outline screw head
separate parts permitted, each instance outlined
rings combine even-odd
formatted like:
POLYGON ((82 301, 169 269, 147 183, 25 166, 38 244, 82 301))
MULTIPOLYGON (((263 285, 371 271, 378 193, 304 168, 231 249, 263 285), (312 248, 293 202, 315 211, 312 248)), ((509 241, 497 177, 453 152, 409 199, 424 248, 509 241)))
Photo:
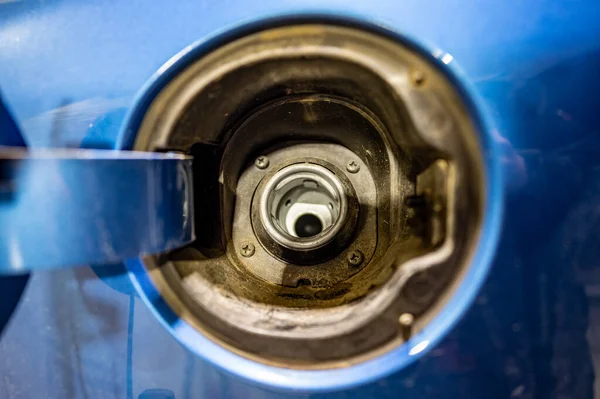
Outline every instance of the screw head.
POLYGON ((351 160, 347 163, 346 168, 349 173, 356 173, 360 170, 360 166, 355 160, 351 160))
POLYGON ((270 161, 269 161, 268 157, 264 156, 259 156, 255 161, 255 166, 260 169, 262 170, 266 169, 269 165, 270 161))
POLYGON ((255 246, 251 243, 245 243, 247 244, 243 244, 240 250, 241 255, 244 257, 250 257, 254 255, 255 251, 255 246))
POLYGON ((404 313, 400 315, 399 320, 400 325, 401 325, 404 327, 411 327, 414 321, 414 316, 410 313, 404 313))
POLYGON ((364 258, 362 253, 358 250, 354 250, 354 251, 349 252, 347 257, 348 263, 351 266, 355 267, 359 265, 363 262, 364 258))
POLYGON ((426 79, 424 74, 420 71, 416 70, 412 70, 410 74, 410 79, 413 85, 416 86, 422 86, 425 82, 426 79))

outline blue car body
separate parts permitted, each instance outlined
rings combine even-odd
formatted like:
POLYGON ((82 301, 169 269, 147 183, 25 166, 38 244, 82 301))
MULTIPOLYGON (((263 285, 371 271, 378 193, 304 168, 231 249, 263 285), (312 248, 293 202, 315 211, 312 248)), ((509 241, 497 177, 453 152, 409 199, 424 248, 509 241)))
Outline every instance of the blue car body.
MULTIPOLYGON (((491 1, 327 1, 199 2, 127 2, 58 0, 40 3, 28 1, 0 2, 0 90, 29 147, 69 147, 116 148, 122 139, 119 135, 128 114, 136 105, 151 79, 170 65, 171 59, 189 46, 243 27, 300 15, 349 19, 396 33, 437 54, 444 54, 490 122, 502 170, 502 198, 493 199, 504 203, 499 240, 485 284, 458 323, 417 361, 367 384, 349 388, 347 383, 313 395, 326 398, 594 398, 595 363, 600 364, 600 226, 600 17, 600 3, 594 0, 506 2, 491 1)), ((242 380, 224 372, 180 345, 137 297, 123 265, 35 272, 28 276, 0 278, 0 398, 172 398, 284 398, 305 390, 300 386, 285 390, 263 379, 258 368, 255 377, 242 380)))

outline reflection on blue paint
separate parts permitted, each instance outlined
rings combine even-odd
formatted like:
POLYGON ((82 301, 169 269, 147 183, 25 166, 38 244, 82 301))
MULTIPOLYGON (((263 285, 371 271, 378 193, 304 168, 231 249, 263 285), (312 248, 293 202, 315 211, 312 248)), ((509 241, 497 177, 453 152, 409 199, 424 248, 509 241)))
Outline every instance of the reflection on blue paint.
MULTIPOLYGON (((395 374, 360 388, 314 396, 328 398, 505 398, 594 397, 594 365, 597 361, 600 279, 598 271, 600 178, 597 149, 600 121, 596 96, 600 87, 600 2, 592 0, 511 2, 451 0, 437 3, 428 0, 343 2, 334 0, 294 3, 271 0, 259 2, 178 2, 167 7, 161 2, 122 2, 61 0, 39 4, 26 1, 0 4, 0 86, 30 144, 36 146, 82 143, 91 125, 113 110, 130 107, 138 90, 168 59, 187 46, 226 27, 246 20, 307 11, 354 15, 403 32, 451 55, 480 95, 502 138, 507 142, 504 170, 510 188, 499 249, 487 282, 467 314, 443 341, 431 346, 420 361, 395 374), (57 122, 68 135, 52 137, 57 122)), ((73 398, 126 397, 127 322, 130 299, 106 285, 86 268, 34 274, 24 296, 0 340, 0 397, 14 399, 37 397, 73 398)), ((287 394, 249 386, 193 357, 194 368, 186 366, 189 356, 139 301, 134 317, 132 356, 132 396, 137 397, 147 390, 171 390, 177 398, 276 398, 287 394)), ((122 120, 108 118, 107 124, 119 129, 122 120)), ((93 140, 98 143, 112 130, 108 127, 93 140)))

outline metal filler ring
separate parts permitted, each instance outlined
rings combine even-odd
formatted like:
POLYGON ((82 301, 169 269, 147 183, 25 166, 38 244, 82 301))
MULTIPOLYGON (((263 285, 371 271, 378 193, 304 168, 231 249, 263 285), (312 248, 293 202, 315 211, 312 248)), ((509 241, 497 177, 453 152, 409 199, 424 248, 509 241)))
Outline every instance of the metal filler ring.
POLYGON ((282 246, 292 250, 301 251, 307 251, 317 249, 332 241, 344 226, 348 211, 347 196, 343 185, 337 176, 325 167, 309 163, 302 163, 285 167, 272 176, 266 184, 261 195, 260 206, 260 219, 267 234, 276 242, 282 246))

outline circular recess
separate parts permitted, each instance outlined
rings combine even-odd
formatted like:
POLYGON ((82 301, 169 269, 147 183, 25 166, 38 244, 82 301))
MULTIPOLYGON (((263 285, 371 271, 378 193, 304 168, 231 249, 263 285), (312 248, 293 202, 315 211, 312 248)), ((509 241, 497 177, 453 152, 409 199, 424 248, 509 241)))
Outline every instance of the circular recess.
POLYGON ((314 212, 307 212, 301 214, 296 218, 292 228, 295 236, 305 238, 313 237, 317 235, 323 231, 323 217, 316 216, 314 212))
POLYGON ((194 155, 196 243, 169 254, 127 262, 140 294, 174 336, 194 352, 233 373, 269 386, 308 390, 331 390, 364 383, 405 366, 445 335, 469 305, 487 272, 496 240, 502 197, 495 145, 483 127, 478 109, 451 69, 408 40, 375 27, 352 28, 346 23, 288 23, 246 30, 246 35, 218 38, 178 56, 156 78, 140 98, 123 131, 121 147, 144 151, 183 151, 194 155))
MULTIPOLYGON (((363 164, 363 174, 352 174, 343 172, 343 160, 354 153, 339 145, 327 143, 304 143, 290 145, 268 152, 273 164, 272 171, 261 170, 248 166, 237 181, 231 240, 233 244, 232 255, 240 250, 240 246, 250 237, 262 245, 252 258, 239 258, 240 266, 255 276, 271 283, 287 287, 310 286, 314 288, 332 287, 359 272, 365 262, 350 268, 345 255, 352 250, 362 251, 369 260, 374 254, 377 244, 376 184, 367 167, 363 164), (266 205, 276 183, 282 176, 284 182, 295 181, 295 177, 306 176, 302 170, 317 171, 326 179, 312 179, 321 181, 322 190, 309 182, 310 191, 320 193, 316 200, 327 205, 319 209, 324 213, 328 212, 331 216, 321 216, 326 223, 331 222, 328 230, 319 235, 303 239, 305 246, 287 247, 275 240, 264 227, 260 211, 273 207, 266 205), (332 229, 334 233, 329 240, 327 235, 332 229)), ((299 302, 290 300, 288 306, 299 306, 299 302)), ((266 217, 277 218, 277 212, 270 212, 266 217)), ((284 188, 294 188, 285 183, 284 188)), ((289 230, 296 227, 290 223, 289 230)), ((295 292, 289 292, 292 299, 295 292)), ((281 202, 285 207, 287 200, 281 202)), ((238 133, 244 133, 243 127, 238 133)), ((301 191, 306 189, 302 184, 301 191)))
POLYGON ((348 210, 345 190, 340 180, 328 169, 316 164, 305 163, 288 166, 282 169, 269 179, 264 187, 261 195, 260 218, 266 233, 279 244, 289 249, 305 251, 319 248, 333 240, 341 230, 345 222, 348 210))

